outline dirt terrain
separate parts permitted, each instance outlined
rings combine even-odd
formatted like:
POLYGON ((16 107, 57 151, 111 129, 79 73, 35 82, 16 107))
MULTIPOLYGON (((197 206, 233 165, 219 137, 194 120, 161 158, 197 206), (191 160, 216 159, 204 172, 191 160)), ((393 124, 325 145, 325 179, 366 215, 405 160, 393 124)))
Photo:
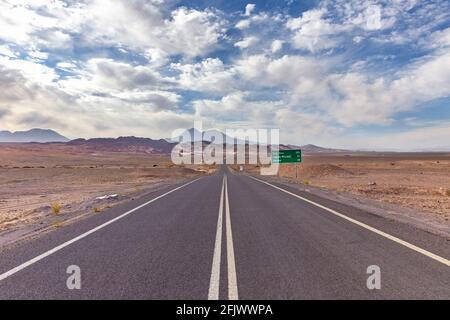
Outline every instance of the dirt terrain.
POLYGON ((213 171, 212 167, 202 166, 182 167, 172 165, 169 156, 142 153, 81 151, 75 146, 69 146, 61 144, 0 144, 0 231, 22 224, 36 221, 50 215, 66 216, 79 211, 98 213, 104 209, 143 191, 152 186, 163 183, 173 182, 213 171), (99 200, 95 198, 107 195, 111 198, 99 200))
MULTIPOLYGON (((378 201, 392 203, 426 212, 433 213, 445 217, 447 221, 450 217, 450 153, 338 153, 306 154, 298 168, 297 179, 295 175, 295 165, 291 164, 281 165, 279 176, 299 183, 367 197, 378 201)), ((260 169, 248 165, 244 168, 251 172, 258 173, 260 169)))
MULTIPOLYGON (((191 177, 214 172, 214 166, 176 166, 171 163, 169 156, 138 152, 113 152, 82 148, 76 145, 54 144, 0 144, 0 231, 31 222, 39 221, 44 217, 55 216, 69 216, 75 212, 82 212, 98 213, 109 207, 160 184, 178 181, 191 177), (114 196, 109 199, 99 200, 95 198, 107 195, 114 196)), ((296 178, 295 164, 281 165, 279 176, 296 183, 366 197, 377 201, 391 203, 438 215, 446 220, 450 219, 450 153, 351 153, 338 152, 334 153, 308 153, 303 156, 303 163, 299 165, 296 178)), ((253 165, 245 165, 245 171, 258 174, 260 169, 253 165)))

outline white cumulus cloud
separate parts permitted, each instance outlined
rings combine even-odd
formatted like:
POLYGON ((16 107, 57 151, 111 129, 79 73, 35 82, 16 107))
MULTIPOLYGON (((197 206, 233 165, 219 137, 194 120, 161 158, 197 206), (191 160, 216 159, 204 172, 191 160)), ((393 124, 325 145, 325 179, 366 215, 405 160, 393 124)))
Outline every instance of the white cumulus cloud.
POLYGON ((249 36, 235 43, 234 46, 240 48, 240 49, 244 49, 248 48, 252 46, 258 42, 258 38, 254 36, 249 36))
POLYGON ((246 5, 245 10, 245 15, 247 16, 251 15, 254 10, 256 6, 257 5, 253 4, 250 3, 246 5))

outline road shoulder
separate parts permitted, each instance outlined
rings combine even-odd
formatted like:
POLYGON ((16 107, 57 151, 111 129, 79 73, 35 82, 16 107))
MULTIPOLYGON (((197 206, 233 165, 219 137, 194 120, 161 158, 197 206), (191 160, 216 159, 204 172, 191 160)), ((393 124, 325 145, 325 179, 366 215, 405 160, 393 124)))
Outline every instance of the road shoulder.
POLYGON ((250 175, 262 180, 275 184, 279 186, 284 186, 302 192, 302 195, 308 195, 328 200, 350 206, 375 215, 391 220, 407 224, 427 232, 442 236, 450 240, 450 222, 438 216, 434 216, 429 213, 425 213, 412 209, 393 204, 381 202, 366 198, 361 196, 351 195, 347 193, 334 191, 307 185, 295 183, 282 178, 271 176, 258 176, 250 175))
POLYGON ((93 217, 100 215, 107 216, 110 212, 115 212, 122 207, 146 197, 150 194, 156 193, 160 191, 198 178, 197 176, 193 178, 182 178, 150 184, 131 194, 122 197, 112 202, 105 201, 101 204, 105 209, 100 212, 96 212, 86 209, 75 211, 65 215, 49 215, 32 223, 24 224, 11 229, 5 230, 0 232, 0 251, 7 249, 15 245, 34 240, 44 235, 54 231, 93 217))

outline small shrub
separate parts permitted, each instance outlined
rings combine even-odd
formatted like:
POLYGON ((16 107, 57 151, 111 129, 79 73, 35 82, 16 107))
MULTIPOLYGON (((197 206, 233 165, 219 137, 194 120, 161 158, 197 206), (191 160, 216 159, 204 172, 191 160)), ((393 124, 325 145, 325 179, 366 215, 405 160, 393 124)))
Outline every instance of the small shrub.
POLYGON ((310 181, 306 179, 302 182, 306 185, 309 185, 310 183, 310 181))
POLYGON ((101 209, 97 207, 93 207, 93 211, 94 213, 98 213, 101 212, 101 209))
POLYGON ((55 203, 51 204, 52 213, 56 215, 58 215, 60 213, 62 206, 58 203, 55 203))

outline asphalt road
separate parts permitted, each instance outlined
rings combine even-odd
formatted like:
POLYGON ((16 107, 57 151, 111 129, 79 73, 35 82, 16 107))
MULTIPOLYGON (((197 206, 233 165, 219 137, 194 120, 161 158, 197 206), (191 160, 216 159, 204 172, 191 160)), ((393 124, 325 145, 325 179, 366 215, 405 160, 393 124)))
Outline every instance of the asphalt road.
POLYGON ((232 173, 224 167, 216 174, 149 194, 142 198, 48 233, 34 240, 21 243, 0 252, 0 299, 450 299, 450 242, 444 238, 341 204, 302 193, 297 190, 264 182, 242 174, 232 173), (77 265, 81 273, 81 288, 69 290, 67 286, 67 267, 77 265), (369 290, 367 286, 368 266, 379 267, 381 288, 369 290))

